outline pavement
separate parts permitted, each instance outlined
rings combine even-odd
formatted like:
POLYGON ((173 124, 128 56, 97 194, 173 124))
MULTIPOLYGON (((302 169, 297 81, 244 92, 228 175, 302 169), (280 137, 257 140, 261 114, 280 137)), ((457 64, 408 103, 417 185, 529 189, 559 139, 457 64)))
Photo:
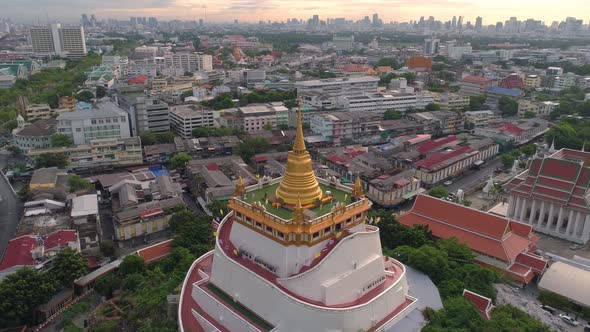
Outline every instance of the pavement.
POLYGON ((474 188, 478 185, 486 181, 494 171, 497 168, 502 165, 501 157, 497 157, 486 162, 480 170, 470 170, 466 171, 463 175, 457 178, 452 180, 454 182, 446 188, 451 192, 455 193, 459 188, 466 192, 474 188))
MULTIPOLYGON (((3 256, 8 244, 9 240, 12 239, 16 232, 23 210, 22 204, 12 190, 8 181, 4 176, 0 175, 0 257, 3 256)), ((0 153, 0 170, 7 165, 9 157, 6 153, 0 153)))

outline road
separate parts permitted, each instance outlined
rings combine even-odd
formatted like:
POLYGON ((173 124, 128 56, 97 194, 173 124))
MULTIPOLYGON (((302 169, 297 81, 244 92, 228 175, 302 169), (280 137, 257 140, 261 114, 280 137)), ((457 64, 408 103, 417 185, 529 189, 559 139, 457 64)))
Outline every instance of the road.
POLYGON ((479 170, 470 170, 466 172, 463 176, 454 180, 452 184, 447 187, 448 190, 455 193, 458 189, 468 190, 474 187, 478 184, 485 182, 487 180, 497 167, 501 166, 502 162, 500 157, 497 157, 486 162, 483 167, 479 170))
MULTIPOLYGON (((2 257, 10 239, 12 239, 15 233, 22 214, 23 207, 21 202, 14 194, 9 184, 4 176, 0 175, 0 257, 2 257)), ((6 154, 0 154, 0 169, 6 166, 8 157, 6 154)))

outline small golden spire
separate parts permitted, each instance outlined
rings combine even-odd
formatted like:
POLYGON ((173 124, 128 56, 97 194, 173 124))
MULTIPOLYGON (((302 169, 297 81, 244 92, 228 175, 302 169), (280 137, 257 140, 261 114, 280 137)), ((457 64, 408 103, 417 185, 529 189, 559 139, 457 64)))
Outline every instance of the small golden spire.
POLYGON ((306 219, 305 218, 304 210, 301 203, 300 195, 298 195, 297 203, 295 207, 293 212, 293 216, 292 220, 295 222, 302 222, 306 219))
POLYGON ((364 195, 364 193, 360 179, 360 175, 357 174, 357 175, 352 191, 352 196, 356 197, 357 198, 362 198, 364 195))
POLYGON ((238 183, 237 181, 236 188, 234 194, 235 197, 242 196, 244 193, 245 195, 246 188, 245 184, 241 175, 238 178, 238 183))

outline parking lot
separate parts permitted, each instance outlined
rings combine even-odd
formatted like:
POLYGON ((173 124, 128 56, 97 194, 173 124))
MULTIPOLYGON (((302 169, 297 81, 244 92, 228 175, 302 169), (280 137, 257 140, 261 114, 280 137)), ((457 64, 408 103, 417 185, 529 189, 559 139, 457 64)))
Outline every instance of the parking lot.
POLYGON ((590 259, 590 248, 586 245, 579 249, 575 250, 570 249, 570 246, 572 246, 572 242, 549 236, 536 232, 541 238, 537 246, 544 252, 550 253, 570 259, 575 255, 588 259, 590 259))

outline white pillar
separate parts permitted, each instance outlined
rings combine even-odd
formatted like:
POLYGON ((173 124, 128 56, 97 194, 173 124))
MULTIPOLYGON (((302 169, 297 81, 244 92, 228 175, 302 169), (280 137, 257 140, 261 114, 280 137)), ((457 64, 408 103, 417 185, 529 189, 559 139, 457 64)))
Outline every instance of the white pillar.
POLYGON ((545 210, 548 203, 550 207, 548 214, 551 215, 553 214, 553 204, 542 201, 541 208, 538 220, 537 219, 536 225, 539 227, 541 227, 545 216, 545 210))
POLYGON ((563 210, 564 210, 563 206, 560 206, 559 212, 558 219, 557 223, 558 225, 563 223, 563 210))
POLYGON ((533 200, 532 204, 531 211, 528 222, 528 224, 533 224, 533 221, 536 214, 536 206, 537 200, 533 200))
POLYGON ((560 208, 560 215, 558 219, 556 231, 559 232, 560 232, 560 230, 563 224, 563 220, 561 212, 561 210, 564 208, 560 208))
POLYGON ((570 235, 571 230, 573 223, 574 223, 572 219, 573 219, 573 210, 570 210, 569 216, 568 219, 568 223, 566 231, 566 235, 570 235))
POLYGON ((573 232, 572 232, 575 237, 581 237, 581 228, 583 227, 583 222, 581 213, 578 210, 576 213, 576 223, 573 232), (579 233, 580 235, 578 235, 579 233))
POLYGON ((519 219, 520 221, 524 222, 525 215, 526 211, 527 201, 526 199, 522 199, 521 209, 519 219))
POLYGON ((514 196, 512 195, 510 195, 508 199, 508 204, 509 206, 507 214, 507 217, 513 217, 514 213, 515 204, 514 200, 514 196))
POLYGON ((516 196, 515 204, 514 205, 514 209, 513 218, 518 220, 518 218, 520 214, 520 210, 521 198, 520 196, 516 196))
POLYGON ((582 239, 585 243, 590 237, 590 215, 586 215, 584 219, 584 222, 582 234, 582 239))

